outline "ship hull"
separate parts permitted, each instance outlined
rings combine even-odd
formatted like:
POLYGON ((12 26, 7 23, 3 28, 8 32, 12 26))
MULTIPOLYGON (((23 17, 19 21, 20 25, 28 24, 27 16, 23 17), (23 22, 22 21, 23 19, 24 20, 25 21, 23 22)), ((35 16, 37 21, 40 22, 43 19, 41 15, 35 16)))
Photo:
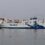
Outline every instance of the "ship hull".
POLYGON ((12 29, 32 29, 29 27, 2 27, 0 28, 12 29))
POLYGON ((0 29, 4 29, 2 28, 7 29, 45 29, 45 28, 41 28, 29 27, 0 27, 0 29))
POLYGON ((4 23, 6 24, 0 24, 0 29, 3 28, 15 29, 45 29, 45 27, 41 25, 37 25, 37 24, 32 26, 30 25, 20 24, 18 25, 14 23, 9 23, 11 24, 8 23, 4 23))
POLYGON ((3 24, 0 24, 0 28, 5 28, 16 29, 30 29, 30 26, 28 26, 24 24, 18 24, 18 25, 14 23, 7 23, 3 24))
POLYGON ((2 28, 7 29, 45 29, 45 27, 41 26, 38 26, 34 27, 36 26, 26 27, 20 27, 12 26, 14 27, 9 26, 11 27, 5 26, 7 27, 2 26, 1 28, 0 26, 0 29, 4 29, 2 28))

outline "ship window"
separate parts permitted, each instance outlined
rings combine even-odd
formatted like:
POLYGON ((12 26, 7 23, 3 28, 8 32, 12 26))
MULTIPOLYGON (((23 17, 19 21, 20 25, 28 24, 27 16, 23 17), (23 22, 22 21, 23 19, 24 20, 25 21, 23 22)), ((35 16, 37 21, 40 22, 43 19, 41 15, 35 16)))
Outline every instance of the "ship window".
POLYGON ((10 26, 17 26, 17 24, 10 24, 10 26))
POLYGON ((30 23, 31 23, 31 22, 30 21, 30 23))

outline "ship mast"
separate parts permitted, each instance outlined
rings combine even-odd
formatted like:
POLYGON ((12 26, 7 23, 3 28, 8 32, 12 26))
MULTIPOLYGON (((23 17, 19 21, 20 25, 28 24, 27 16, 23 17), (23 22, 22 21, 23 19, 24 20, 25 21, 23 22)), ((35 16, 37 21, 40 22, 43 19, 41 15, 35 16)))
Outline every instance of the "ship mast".
POLYGON ((44 17, 42 23, 44 24, 44 17))

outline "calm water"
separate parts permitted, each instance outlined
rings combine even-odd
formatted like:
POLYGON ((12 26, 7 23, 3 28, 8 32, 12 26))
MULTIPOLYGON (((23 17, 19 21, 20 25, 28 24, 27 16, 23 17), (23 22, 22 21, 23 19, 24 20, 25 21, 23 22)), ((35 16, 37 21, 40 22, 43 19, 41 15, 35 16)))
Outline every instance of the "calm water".
POLYGON ((0 45, 45 45, 45 30, 36 30, 38 31, 27 29, 0 29, 0 45))

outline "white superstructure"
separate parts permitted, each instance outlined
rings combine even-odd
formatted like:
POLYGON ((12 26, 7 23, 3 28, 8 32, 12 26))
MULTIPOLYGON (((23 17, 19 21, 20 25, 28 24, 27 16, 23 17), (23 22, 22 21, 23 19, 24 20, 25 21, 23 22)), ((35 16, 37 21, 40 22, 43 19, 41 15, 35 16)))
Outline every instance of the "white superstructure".
POLYGON ((6 19, 0 21, 1 22, 0 25, 3 27, 18 27, 22 28, 20 27, 24 28, 22 27, 26 28, 27 27, 28 29, 29 26, 25 24, 27 21, 23 21, 23 20, 19 22, 20 21, 13 21, 8 19, 7 21, 7 19, 5 20, 6 19))

